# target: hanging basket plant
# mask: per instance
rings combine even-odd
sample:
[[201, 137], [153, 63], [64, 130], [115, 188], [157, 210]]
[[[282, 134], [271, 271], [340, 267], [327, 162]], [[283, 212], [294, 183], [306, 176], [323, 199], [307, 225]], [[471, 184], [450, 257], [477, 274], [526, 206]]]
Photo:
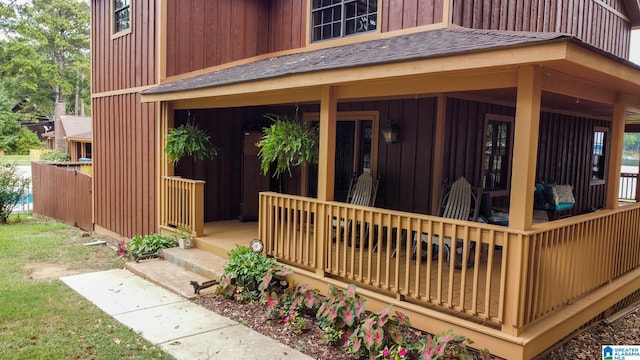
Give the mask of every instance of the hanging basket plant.
[[263, 135], [261, 139], [256, 145], [260, 148], [258, 155], [261, 160], [261, 166], [262, 172], [266, 175], [271, 168], [274, 171], [273, 176], [278, 177], [286, 171], [291, 175], [291, 167], [300, 165], [306, 163], [317, 163], [318, 159], [318, 127], [307, 122], [294, 119], [290, 119], [286, 116], [281, 116], [270, 114], [264, 116], [274, 122], [270, 126], [263, 129]]
[[197, 160], [203, 160], [211, 158], [217, 155], [217, 150], [210, 141], [210, 137], [206, 130], [200, 129], [198, 125], [192, 122], [187, 122], [186, 124], [170, 130], [167, 136], [167, 140], [165, 152], [169, 160], [175, 164], [181, 159], [186, 156], [191, 156]]

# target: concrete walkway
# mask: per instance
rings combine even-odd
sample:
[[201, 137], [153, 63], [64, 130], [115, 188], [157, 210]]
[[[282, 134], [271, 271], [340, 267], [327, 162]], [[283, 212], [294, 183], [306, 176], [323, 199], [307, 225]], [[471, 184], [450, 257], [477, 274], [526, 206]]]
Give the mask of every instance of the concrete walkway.
[[120, 322], [129, 327], [156, 346], [179, 360], [216, 359], [260, 360], [273, 359], [298, 359], [303, 360], [311, 358], [247, 327], [193, 303], [124, 269], [106, 271], [62, 277], [63, 282]]

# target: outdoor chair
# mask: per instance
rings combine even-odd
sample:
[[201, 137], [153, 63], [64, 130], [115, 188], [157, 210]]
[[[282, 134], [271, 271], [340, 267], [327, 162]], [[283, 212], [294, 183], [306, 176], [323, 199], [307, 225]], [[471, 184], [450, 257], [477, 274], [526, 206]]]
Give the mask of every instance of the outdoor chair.
[[[439, 205], [439, 216], [446, 218], [473, 221], [478, 221], [481, 199], [482, 189], [476, 188], [474, 189], [464, 177], [461, 177], [449, 186], [446, 186], [441, 194]], [[462, 262], [463, 245], [462, 240], [456, 240], [455, 251], [455, 268], [461, 269], [463, 261]], [[446, 261], [450, 262], [452, 242], [449, 237], [445, 237], [443, 247], [443, 251]], [[431, 255], [432, 259], [437, 259], [439, 248], [439, 236], [434, 234], [432, 238]], [[429, 234], [421, 233], [421, 240], [424, 245], [420, 255], [422, 259], [427, 257], [429, 252], [427, 248]], [[475, 242], [471, 242], [467, 262], [467, 266], [473, 266], [475, 251]], [[417, 233], [413, 233], [413, 244], [412, 255], [417, 257]]]
[[[360, 176], [354, 175], [351, 180], [349, 190], [347, 196], [347, 202], [354, 205], [367, 206], [374, 206], [378, 189], [379, 179], [373, 179], [373, 177], [370, 170], [365, 170]], [[348, 233], [347, 237], [351, 238], [353, 224], [350, 220], [346, 227], [344, 219], [339, 220], [334, 218], [333, 223], [335, 229], [340, 232], [342, 238], [346, 232]], [[368, 236], [369, 225], [365, 223], [365, 230], [364, 239]], [[338, 230], [337, 228], [338, 222], [340, 225]], [[356, 237], [360, 236], [356, 231]], [[357, 228], [360, 228], [358, 221]]]
[[534, 210], [543, 210], [547, 212], [547, 219], [550, 221], [565, 217], [570, 216], [571, 210], [575, 205], [575, 199], [570, 185], [561, 185], [553, 183], [547, 183], [541, 182], [535, 184], [534, 199]]

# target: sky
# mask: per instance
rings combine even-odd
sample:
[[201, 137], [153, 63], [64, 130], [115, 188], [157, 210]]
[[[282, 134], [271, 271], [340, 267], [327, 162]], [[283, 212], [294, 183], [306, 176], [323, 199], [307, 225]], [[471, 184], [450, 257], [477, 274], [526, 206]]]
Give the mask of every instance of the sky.
[[640, 30], [633, 30], [631, 36], [630, 56], [629, 60], [635, 63], [640, 65]]

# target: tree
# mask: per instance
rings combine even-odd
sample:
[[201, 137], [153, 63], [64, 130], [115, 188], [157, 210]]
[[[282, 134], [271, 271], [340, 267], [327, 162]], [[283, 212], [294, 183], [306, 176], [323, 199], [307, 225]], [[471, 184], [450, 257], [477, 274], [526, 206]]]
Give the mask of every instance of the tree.
[[4, 31], [6, 38], [0, 46], [0, 82], [6, 89], [10, 89], [10, 98], [17, 102], [26, 98], [30, 102], [25, 108], [36, 111], [40, 115], [52, 115], [54, 103], [66, 99], [72, 100], [66, 108], [77, 115], [81, 115], [83, 110], [90, 107], [89, 73], [90, 13], [88, 2], [81, 0], [34, 0], [30, 3], [0, 7], [0, 31]]
[[18, 134], [20, 130], [20, 125], [15, 114], [12, 111], [10, 103], [4, 91], [0, 87], [0, 149], [1, 149], [9, 153], [13, 152], [16, 143], [18, 139]]
[[27, 178], [23, 178], [15, 165], [9, 164], [0, 164], [0, 224], [6, 224], [8, 217], [19, 202], [22, 199], [28, 194], [30, 180]]

